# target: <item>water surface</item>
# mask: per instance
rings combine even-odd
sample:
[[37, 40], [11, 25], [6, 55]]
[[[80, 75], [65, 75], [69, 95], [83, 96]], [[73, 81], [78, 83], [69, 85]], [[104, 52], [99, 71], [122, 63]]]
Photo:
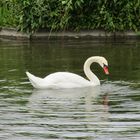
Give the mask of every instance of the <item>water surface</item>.
[[[28, 42], [21, 42], [5, 40], [0, 40], [0, 118], [0, 139], [9, 140], [28, 140], [63, 139], [112, 140], [127, 140], [131, 139], [138, 140], [140, 139], [140, 59], [139, 55], [140, 49], [140, 42], [136, 41], [106, 41], [84, 40], [78, 40], [59, 40]], [[101, 81], [101, 86], [94, 88], [70, 89], [48, 90], [36, 90], [32, 88], [25, 74], [27, 70], [36, 75], [42, 77], [53, 72], [62, 71], [66, 71], [73, 72], [84, 77], [83, 68], [82, 70], [84, 61], [89, 57], [96, 55], [105, 56], [109, 63], [109, 67], [110, 75], [108, 76], [104, 75], [103, 70], [97, 64], [93, 64], [91, 68]]]

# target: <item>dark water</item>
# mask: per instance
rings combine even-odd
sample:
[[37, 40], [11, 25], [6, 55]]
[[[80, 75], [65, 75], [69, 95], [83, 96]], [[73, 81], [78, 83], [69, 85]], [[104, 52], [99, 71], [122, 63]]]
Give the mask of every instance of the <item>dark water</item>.
[[[103, 140], [127, 140], [131, 139], [136, 140], [140, 140], [140, 42], [136, 41], [130, 41], [128, 42], [119, 40], [114, 42], [110, 41], [78, 40], [66, 40], [31, 42], [20, 42], [4, 40], [0, 40], [0, 140], [31, 140], [62, 139], [70, 139]], [[109, 63], [110, 76], [105, 76], [102, 69], [96, 64], [91, 67], [101, 81], [102, 85], [99, 87], [94, 88], [50, 90], [42, 91], [34, 90], [30, 84], [25, 74], [27, 70], [36, 75], [42, 77], [53, 72], [62, 71], [67, 71], [76, 73], [80, 75], [84, 76], [83, 69], [83, 63], [88, 57], [98, 55], [106, 57]]]

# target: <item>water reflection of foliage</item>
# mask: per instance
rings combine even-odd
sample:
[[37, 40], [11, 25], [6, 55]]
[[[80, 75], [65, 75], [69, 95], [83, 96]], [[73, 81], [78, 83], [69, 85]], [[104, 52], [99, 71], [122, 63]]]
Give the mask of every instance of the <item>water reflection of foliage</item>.
[[[70, 40], [68, 41], [49, 41], [42, 43], [35, 43], [27, 44], [29, 43], [19, 44], [10, 44], [6, 47], [4, 46], [0, 48], [0, 57], [1, 55], [0, 63], [1, 67], [0, 74], [1, 79], [16, 79], [20, 78], [21, 81], [24, 81], [25, 75], [25, 71], [28, 70], [37, 75], [42, 77], [53, 72], [62, 71], [68, 71], [76, 73], [84, 76], [83, 69], [83, 64], [86, 59], [90, 56], [99, 55], [105, 56], [109, 62], [109, 69], [110, 73], [109, 80], [132, 80], [139, 82], [140, 77], [139, 50], [138, 44], [121, 44], [103, 43], [99, 43], [92, 41], [82, 40], [78, 41], [74, 40]], [[94, 64], [91, 68], [96, 74], [100, 79], [106, 79], [102, 70], [99, 66]]]

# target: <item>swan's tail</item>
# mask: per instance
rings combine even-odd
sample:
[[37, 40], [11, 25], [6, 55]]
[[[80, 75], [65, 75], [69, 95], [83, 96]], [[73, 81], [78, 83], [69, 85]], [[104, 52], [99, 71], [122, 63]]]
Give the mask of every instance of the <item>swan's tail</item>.
[[42, 83], [42, 78], [37, 77], [33, 75], [27, 71], [26, 74], [28, 76], [29, 80], [33, 86], [35, 88], [39, 88], [41, 81]]

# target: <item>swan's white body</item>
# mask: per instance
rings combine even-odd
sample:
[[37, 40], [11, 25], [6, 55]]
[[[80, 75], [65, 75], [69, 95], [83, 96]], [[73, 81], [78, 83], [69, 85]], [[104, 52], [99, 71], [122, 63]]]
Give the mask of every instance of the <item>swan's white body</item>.
[[91, 71], [90, 66], [93, 62], [95, 62], [99, 63], [101, 67], [104, 67], [105, 64], [107, 66], [108, 64], [105, 58], [103, 57], [98, 56], [94, 56], [87, 59], [84, 65], [84, 71], [86, 76], [88, 77], [89, 81], [78, 75], [73, 73], [67, 72], [57, 72], [49, 75], [44, 78], [40, 78], [33, 75], [28, 72], [26, 72], [27, 75], [30, 81], [34, 88], [41, 89], [51, 89], [68, 88], [78, 88], [91, 86], [95, 86], [100, 85], [100, 82], [96, 75]]

